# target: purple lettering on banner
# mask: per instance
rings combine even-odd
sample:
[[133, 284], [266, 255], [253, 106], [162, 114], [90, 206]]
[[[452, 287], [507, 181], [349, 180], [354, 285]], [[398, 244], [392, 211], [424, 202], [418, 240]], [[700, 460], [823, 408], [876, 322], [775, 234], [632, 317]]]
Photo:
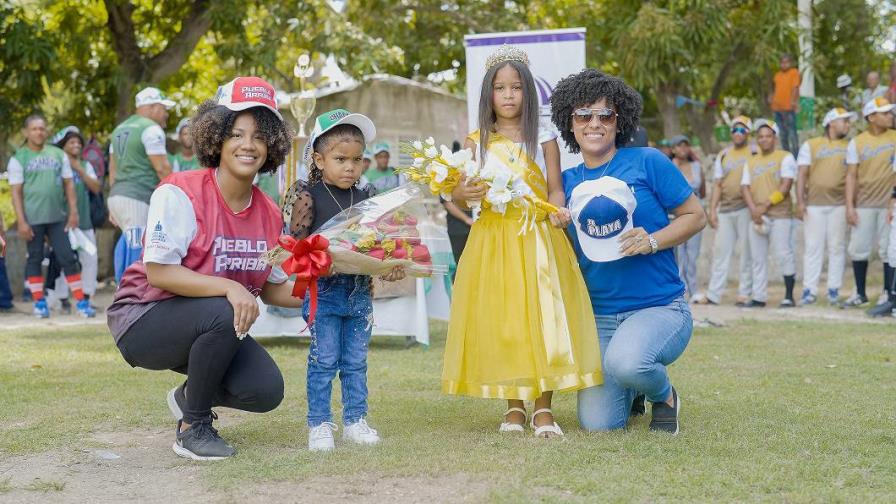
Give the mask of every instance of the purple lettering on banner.
[[513, 45], [535, 43], [552, 42], [575, 41], [585, 40], [585, 32], [574, 32], [572, 33], [556, 33], [534, 34], [507, 35], [503, 36], [465, 39], [465, 46], [469, 47], [482, 46], [490, 46], [508, 44]]

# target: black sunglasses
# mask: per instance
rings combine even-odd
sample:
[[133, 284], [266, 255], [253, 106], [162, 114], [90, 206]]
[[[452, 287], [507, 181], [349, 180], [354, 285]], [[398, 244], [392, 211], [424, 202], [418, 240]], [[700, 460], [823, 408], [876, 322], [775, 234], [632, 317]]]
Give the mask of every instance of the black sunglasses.
[[585, 125], [591, 123], [595, 115], [603, 126], [609, 126], [615, 123], [618, 115], [614, 110], [607, 108], [592, 109], [588, 108], [580, 108], [573, 111], [572, 115], [574, 122], [578, 125]]

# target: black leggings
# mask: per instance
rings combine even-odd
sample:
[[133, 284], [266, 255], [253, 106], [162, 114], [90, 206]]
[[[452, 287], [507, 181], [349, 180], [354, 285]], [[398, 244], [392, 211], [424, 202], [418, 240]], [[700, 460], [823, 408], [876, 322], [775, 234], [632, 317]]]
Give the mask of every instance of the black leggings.
[[72, 250], [65, 228], [65, 222], [31, 225], [35, 237], [27, 243], [27, 249], [28, 255], [26, 263], [26, 277], [33, 277], [41, 276], [42, 272], [41, 264], [45, 256], [44, 249], [45, 237], [48, 240], [60, 265], [66, 276], [73, 275], [80, 272], [80, 266]]
[[233, 320], [234, 314], [230, 304], [224, 297], [204, 298], [175, 297], [160, 302], [131, 326], [117, 344], [126, 361], [133, 366], [154, 370], [169, 369], [187, 375], [186, 406], [183, 411], [185, 423], [192, 423], [210, 418], [212, 406], [221, 406], [259, 413], [274, 410], [282, 401], [284, 390], [283, 377], [277, 365], [263, 347], [248, 336], [241, 341], [236, 337]]

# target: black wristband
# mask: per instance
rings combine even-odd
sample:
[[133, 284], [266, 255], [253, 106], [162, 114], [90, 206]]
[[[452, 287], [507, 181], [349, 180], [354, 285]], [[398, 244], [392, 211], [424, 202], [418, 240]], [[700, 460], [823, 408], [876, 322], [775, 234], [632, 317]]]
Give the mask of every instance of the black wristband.
[[891, 194], [891, 198], [892, 198], [896, 199], [896, 187], [894, 187], [893, 192]]

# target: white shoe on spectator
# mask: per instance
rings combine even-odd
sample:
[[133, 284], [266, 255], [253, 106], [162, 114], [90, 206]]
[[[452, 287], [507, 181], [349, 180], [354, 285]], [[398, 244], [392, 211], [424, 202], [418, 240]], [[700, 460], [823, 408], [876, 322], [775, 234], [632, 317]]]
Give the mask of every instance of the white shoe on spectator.
[[377, 431], [372, 428], [367, 424], [366, 419], [362, 418], [357, 422], [344, 426], [343, 437], [344, 440], [363, 445], [374, 445], [379, 443], [380, 441]]
[[309, 451], [315, 452], [320, 451], [331, 451], [335, 449], [335, 445], [333, 433], [338, 430], [338, 426], [331, 422], [324, 422], [319, 425], [310, 429], [309, 432]]

